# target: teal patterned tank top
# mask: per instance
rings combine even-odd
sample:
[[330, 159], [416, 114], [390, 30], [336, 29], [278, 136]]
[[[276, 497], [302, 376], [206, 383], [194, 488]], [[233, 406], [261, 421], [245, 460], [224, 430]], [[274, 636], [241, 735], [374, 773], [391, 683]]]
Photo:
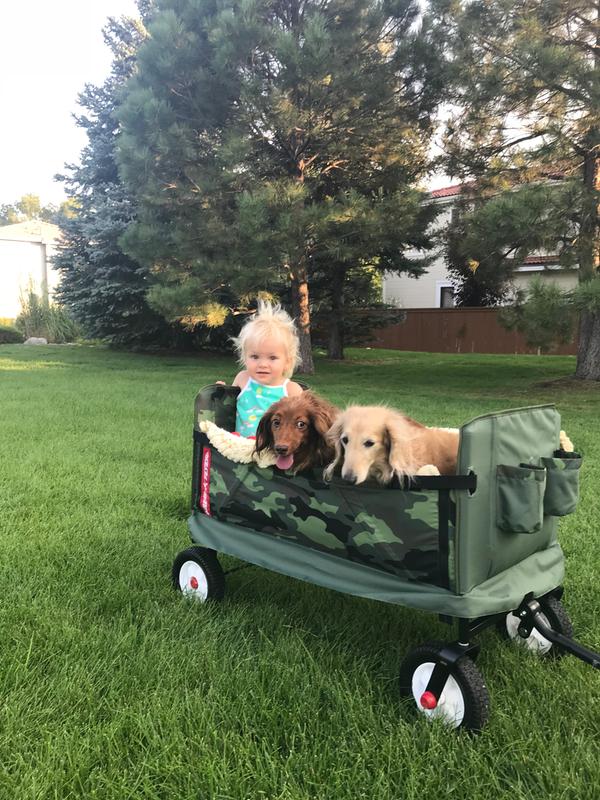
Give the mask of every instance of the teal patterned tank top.
[[266, 386], [249, 377], [247, 382], [237, 398], [236, 425], [234, 429], [244, 437], [256, 436], [256, 429], [261, 418], [270, 406], [287, 395], [287, 380], [280, 386]]

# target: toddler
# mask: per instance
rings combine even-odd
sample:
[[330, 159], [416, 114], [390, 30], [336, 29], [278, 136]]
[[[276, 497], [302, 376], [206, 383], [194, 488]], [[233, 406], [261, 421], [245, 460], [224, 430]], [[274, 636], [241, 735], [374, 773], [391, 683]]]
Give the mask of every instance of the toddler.
[[245, 368], [236, 375], [232, 385], [242, 388], [237, 400], [236, 432], [246, 437], [254, 437], [260, 419], [271, 405], [284, 397], [302, 394], [302, 387], [289, 379], [300, 360], [299, 353], [299, 342], [293, 319], [278, 305], [274, 306], [268, 303], [259, 302], [258, 311], [243, 327], [238, 337], [233, 339], [240, 362]]

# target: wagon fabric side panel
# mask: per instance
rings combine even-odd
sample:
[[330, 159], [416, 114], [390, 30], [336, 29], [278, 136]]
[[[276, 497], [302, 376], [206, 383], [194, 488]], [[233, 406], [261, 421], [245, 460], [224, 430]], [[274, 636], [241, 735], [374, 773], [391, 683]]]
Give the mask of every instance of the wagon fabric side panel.
[[537, 553], [462, 595], [435, 585], [411, 580], [373, 568], [361, 563], [337, 557], [327, 552], [307, 548], [300, 544], [252, 530], [243, 531], [237, 526], [222, 522], [197, 511], [190, 516], [188, 524], [192, 540], [198, 544], [235, 557], [264, 568], [323, 587], [351, 595], [457, 617], [472, 618], [508, 611], [517, 607], [523, 598], [522, 586], [528, 584], [532, 575], [537, 575], [536, 591], [542, 596], [560, 584], [563, 572], [563, 555], [557, 544]]
[[211, 384], [200, 389], [195, 398], [194, 417], [194, 446], [192, 472], [191, 504], [193, 509], [196, 503], [200, 479], [201, 453], [198, 447], [197, 439], [200, 430], [199, 426], [201, 421], [209, 421], [228, 431], [235, 431], [237, 397], [240, 391], [239, 387], [220, 384]]
[[[520, 576], [514, 566], [547, 549], [557, 548], [557, 518], [544, 513], [545, 470], [542, 459], [551, 457], [559, 445], [560, 417], [554, 406], [537, 406], [481, 416], [463, 426], [460, 433], [459, 472], [466, 474], [471, 471], [477, 474], [477, 489], [472, 495], [467, 492], [457, 493], [457, 529], [455, 575], [457, 593], [463, 594], [506, 571], [507, 579], [518, 583]], [[533, 572], [521, 586], [523, 596], [530, 591], [540, 593], [539, 582], [545, 579]]]
[[196, 394], [195, 405], [194, 422], [195, 430], [199, 431], [199, 423], [203, 420], [209, 421], [226, 430], [235, 431], [236, 409], [237, 397], [241, 390], [237, 387], [220, 384], [212, 384], [204, 387]]
[[199, 449], [197, 473], [201, 482], [198, 507], [212, 518], [237, 527], [239, 537], [245, 536], [247, 531], [256, 531], [278, 539], [300, 545], [306, 549], [308, 559], [312, 550], [327, 553], [341, 560], [348, 560], [412, 580], [436, 583], [440, 581], [438, 534], [438, 492], [430, 490], [408, 491], [378, 487], [354, 487], [340, 480], [324, 481], [320, 470], [296, 475], [286, 474], [274, 468], [259, 468], [254, 464], [237, 464], [230, 461], [209, 445], [205, 437], [196, 433]]

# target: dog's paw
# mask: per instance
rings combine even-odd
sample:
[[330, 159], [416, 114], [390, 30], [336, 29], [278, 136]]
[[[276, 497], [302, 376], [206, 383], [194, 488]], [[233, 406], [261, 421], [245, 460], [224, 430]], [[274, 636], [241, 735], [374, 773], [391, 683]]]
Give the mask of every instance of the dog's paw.
[[332, 478], [335, 466], [335, 462], [326, 466], [323, 471], [323, 479], [327, 482], [329, 482]]
[[564, 430], [561, 430], [559, 436], [559, 445], [562, 450], [566, 452], [574, 452], [574, 446], [572, 442]]
[[416, 475], [423, 476], [440, 476], [440, 471], [435, 465], [429, 464], [421, 467], [417, 470]]

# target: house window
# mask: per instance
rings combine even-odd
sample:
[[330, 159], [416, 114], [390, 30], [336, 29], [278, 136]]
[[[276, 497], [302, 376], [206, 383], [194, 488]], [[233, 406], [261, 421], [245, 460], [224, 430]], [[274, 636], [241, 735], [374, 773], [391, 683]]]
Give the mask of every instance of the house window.
[[451, 308], [455, 307], [455, 288], [452, 283], [445, 281], [438, 281], [436, 284], [436, 307], [441, 308]]

